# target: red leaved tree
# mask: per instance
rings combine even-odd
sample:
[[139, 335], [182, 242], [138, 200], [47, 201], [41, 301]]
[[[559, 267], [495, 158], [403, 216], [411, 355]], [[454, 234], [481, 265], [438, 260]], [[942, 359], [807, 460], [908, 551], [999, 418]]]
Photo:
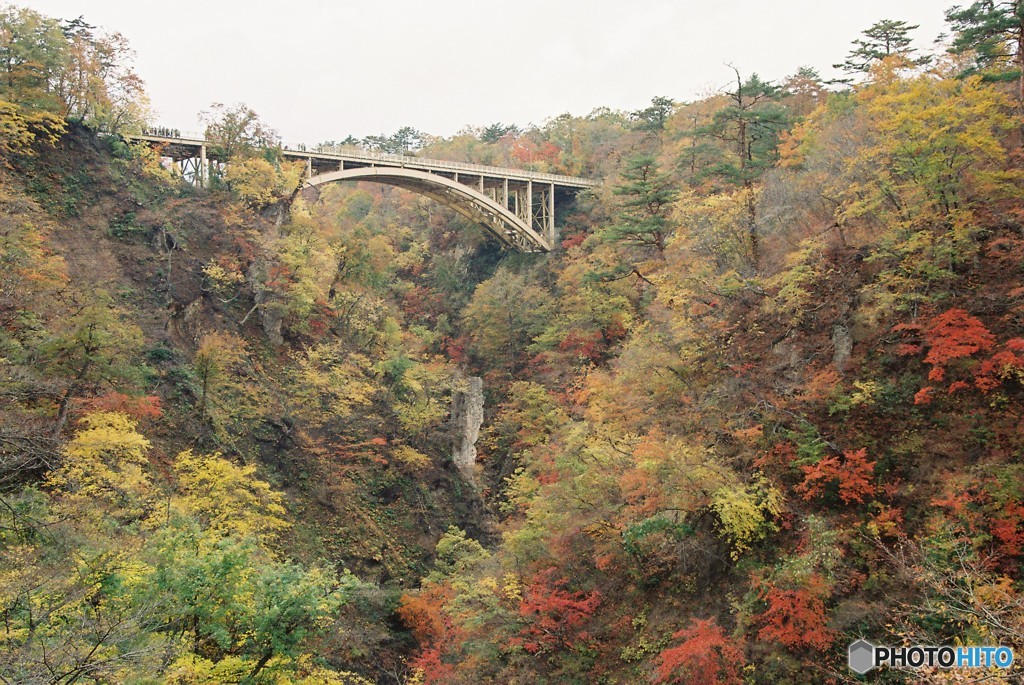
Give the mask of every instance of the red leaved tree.
[[931, 377], [952, 360], [965, 358], [993, 347], [996, 338], [981, 321], [964, 310], [954, 308], [934, 317], [924, 329], [924, 339], [930, 348], [924, 362], [934, 366], [929, 378], [933, 380], [942, 380], [940, 370], [938, 379]]
[[[923, 361], [932, 366], [927, 379], [933, 383], [940, 383], [945, 380], [948, 366], [952, 362], [969, 358], [980, 352], [990, 349], [995, 345], [995, 337], [981, 321], [963, 309], [953, 308], [934, 317], [921, 328], [924, 345], [929, 349]], [[914, 402], [919, 405], [929, 404], [934, 399], [934, 386], [925, 386], [915, 395]], [[948, 392], [952, 394], [965, 388], [963, 381], [952, 384]], [[917, 326], [903, 325], [895, 329], [906, 331], [916, 330]], [[909, 353], [913, 346], [901, 345], [902, 353]]]
[[665, 649], [659, 655], [655, 682], [677, 685], [738, 685], [742, 683], [741, 672], [743, 661], [743, 650], [726, 635], [713, 619], [694, 619], [688, 628], [674, 633], [673, 640], [683, 640], [679, 645]]
[[570, 592], [564, 589], [567, 579], [555, 579], [555, 569], [549, 569], [536, 575], [530, 584], [525, 588], [518, 612], [527, 623], [511, 643], [522, 647], [531, 654], [545, 653], [555, 651], [588, 641], [590, 637], [583, 629], [599, 605], [602, 598], [598, 592]]
[[1017, 560], [1024, 551], [1024, 505], [1018, 502], [1009, 501], [999, 507], [991, 524], [992, 535], [998, 546], [998, 551], [1001, 556], [1010, 560]]
[[790, 649], [808, 648], [821, 650], [829, 646], [835, 640], [835, 633], [827, 627], [826, 613], [822, 595], [825, 586], [818, 577], [812, 576], [805, 587], [794, 589], [780, 588], [766, 582], [760, 587], [759, 597], [769, 605], [759, 619], [763, 625], [758, 634], [760, 641], [777, 642]]
[[1005, 343], [1002, 350], [996, 353], [990, 358], [982, 362], [975, 377], [975, 385], [985, 393], [998, 387], [1006, 380], [1015, 379], [1019, 382], [1024, 382], [1024, 338], [1013, 338]]
[[801, 466], [804, 473], [804, 480], [794, 488], [807, 500], [829, 494], [831, 487], [835, 486], [835, 492], [844, 504], [861, 503], [867, 498], [873, 496], [876, 490], [873, 480], [873, 472], [876, 462], [867, 460], [866, 449], [845, 452], [841, 460], [836, 456], [826, 456], [815, 464]]
[[410, 664], [414, 670], [419, 670], [423, 676], [423, 683], [430, 684], [450, 682], [454, 672], [454, 666], [441, 660], [446, 648], [458, 641], [458, 633], [449, 614], [445, 610], [445, 605], [453, 596], [451, 589], [443, 585], [426, 584], [420, 591], [403, 595], [397, 612], [402, 622], [409, 628], [420, 647]]

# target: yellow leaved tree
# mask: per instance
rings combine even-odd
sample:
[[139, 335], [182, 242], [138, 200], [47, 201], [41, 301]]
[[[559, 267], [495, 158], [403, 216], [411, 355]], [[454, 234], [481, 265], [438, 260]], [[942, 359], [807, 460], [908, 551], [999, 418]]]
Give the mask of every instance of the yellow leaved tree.
[[751, 545], [764, 539], [778, 528], [772, 519], [783, 512], [784, 495], [762, 477], [755, 479], [750, 485], [733, 485], [720, 488], [713, 493], [710, 506], [718, 517], [720, 533], [732, 544], [731, 557], [737, 560], [741, 554], [751, 549]]
[[84, 508], [101, 503], [107, 513], [122, 519], [140, 519], [150, 506], [153, 493], [150, 479], [145, 469], [150, 442], [136, 430], [137, 423], [125, 414], [114, 412], [94, 412], [83, 417], [80, 422], [83, 427], [65, 447], [63, 464], [47, 477], [47, 485], [59, 491], [66, 502], [73, 504], [77, 508]]
[[323, 425], [329, 421], [348, 417], [358, 410], [370, 407], [379, 387], [374, 377], [371, 360], [365, 355], [348, 351], [341, 342], [335, 341], [315, 345], [295, 354], [295, 368], [292, 374], [292, 399], [294, 404], [291, 410], [296, 416], [315, 426]]
[[179, 513], [195, 518], [206, 528], [224, 536], [264, 538], [287, 528], [282, 494], [272, 489], [268, 483], [255, 477], [255, 466], [238, 466], [225, 459], [218, 453], [203, 455], [188, 450], [177, 455], [174, 466], [178, 482], [179, 495], [173, 502]]
[[225, 180], [229, 188], [237, 194], [239, 198], [252, 207], [258, 209], [266, 207], [277, 201], [290, 197], [299, 187], [303, 172], [302, 162], [280, 162], [275, 164], [259, 157], [233, 160], [228, 164], [225, 174]]
[[229, 443], [232, 438], [230, 427], [235, 422], [255, 415], [258, 402], [249, 379], [249, 360], [245, 341], [232, 333], [215, 331], [201, 337], [193, 362], [193, 373], [198, 401], [197, 411], [201, 419], [207, 422], [219, 440]]

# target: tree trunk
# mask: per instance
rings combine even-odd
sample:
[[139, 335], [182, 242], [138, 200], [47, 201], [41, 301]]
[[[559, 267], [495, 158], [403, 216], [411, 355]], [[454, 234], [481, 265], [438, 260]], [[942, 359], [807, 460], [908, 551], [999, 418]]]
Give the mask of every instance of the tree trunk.
[[760, 263], [760, 242], [757, 228], [756, 205], [753, 182], [749, 180], [744, 180], [744, 187], [746, 195], [747, 224], [751, 255], [751, 259], [755, 270], [759, 269]]
[[268, 649], [261, 657], [245, 680], [250, 681], [262, 670], [273, 655], [273, 649]]

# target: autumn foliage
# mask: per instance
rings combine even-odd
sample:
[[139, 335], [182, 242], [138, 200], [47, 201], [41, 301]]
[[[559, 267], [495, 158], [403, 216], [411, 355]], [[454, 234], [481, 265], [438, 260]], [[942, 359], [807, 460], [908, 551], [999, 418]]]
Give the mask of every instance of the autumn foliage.
[[867, 460], [867, 448], [845, 452], [842, 457], [832, 456], [825, 457], [815, 464], [801, 466], [804, 478], [802, 482], [795, 487], [805, 500], [821, 497], [834, 493], [844, 504], [861, 503], [875, 494], [875, 486], [873, 480], [873, 473], [876, 462]]
[[[1013, 338], [998, 346], [995, 335], [977, 318], [968, 314], [965, 310], [953, 308], [934, 317], [925, 325], [901, 324], [894, 328], [901, 333], [919, 332], [923, 339], [923, 345], [902, 343], [897, 350], [900, 354], [913, 355], [926, 346], [928, 350], [923, 362], [932, 365], [927, 379], [934, 384], [945, 382], [952, 363], [960, 361], [962, 368], [956, 374], [960, 377], [950, 380], [945, 392], [949, 396], [973, 387], [985, 394], [999, 387], [1005, 382], [1013, 380], [1020, 382], [1024, 379], [1024, 339]], [[928, 385], [921, 388], [914, 397], [915, 405], [929, 405], [936, 396], [938, 385]], [[978, 358], [981, 353], [991, 351], [997, 348], [991, 356]]]
[[566, 591], [567, 580], [557, 577], [555, 568], [537, 574], [525, 588], [517, 612], [525, 624], [512, 641], [513, 646], [520, 646], [529, 653], [537, 654], [584, 644], [590, 639], [585, 627], [601, 603], [600, 592]]
[[678, 645], [665, 649], [659, 654], [655, 682], [683, 685], [738, 685], [743, 682], [741, 675], [744, 659], [741, 647], [726, 635], [721, 627], [712, 619], [694, 619], [689, 627], [673, 634], [672, 639], [681, 641]]
[[933, 318], [924, 329], [923, 334], [929, 350], [923, 361], [934, 366], [929, 376], [930, 380], [942, 380], [942, 369], [951, 361], [972, 356], [979, 352], [990, 349], [995, 342], [995, 337], [979, 319], [968, 314], [965, 310], [953, 308]]
[[133, 397], [115, 391], [111, 391], [102, 395], [82, 401], [83, 406], [89, 411], [118, 412], [126, 414], [136, 419], [156, 419], [162, 415], [161, 401], [159, 397], [153, 396]]
[[759, 596], [768, 606], [758, 619], [761, 625], [758, 635], [759, 639], [769, 642], [777, 642], [789, 649], [795, 650], [806, 649], [821, 650], [828, 647], [836, 637], [835, 632], [828, 628], [825, 606], [821, 597], [820, 579], [812, 578], [807, 587], [801, 587], [793, 589], [777, 587], [769, 583], [762, 585]]

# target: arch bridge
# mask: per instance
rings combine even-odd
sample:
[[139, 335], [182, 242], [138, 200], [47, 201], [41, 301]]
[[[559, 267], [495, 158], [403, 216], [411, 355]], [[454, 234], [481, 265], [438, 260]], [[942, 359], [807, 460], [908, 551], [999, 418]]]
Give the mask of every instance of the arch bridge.
[[[303, 186], [311, 189], [331, 182], [368, 181], [400, 187], [423, 195], [451, 208], [482, 227], [507, 247], [523, 252], [549, 252], [558, 240], [555, 219], [556, 203], [565, 202], [581, 191], [598, 186], [597, 182], [590, 179], [489, 166], [353, 150], [310, 151], [285, 148], [281, 152], [283, 159], [302, 162], [307, 166]], [[184, 178], [200, 186], [207, 184], [210, 165], [224, 163], [210, 152], [215, 147], [200, 136], [167, 129], [158, 129], [127, 138], [151, 145], [178, 166]]]

